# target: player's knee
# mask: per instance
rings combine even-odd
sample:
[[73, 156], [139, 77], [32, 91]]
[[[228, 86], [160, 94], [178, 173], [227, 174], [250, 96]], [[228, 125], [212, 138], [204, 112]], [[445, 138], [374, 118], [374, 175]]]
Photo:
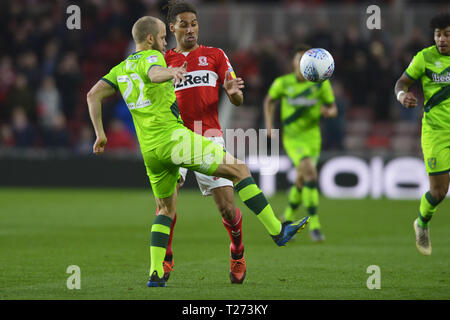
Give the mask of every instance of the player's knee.
[[317, 181], [317, 174], [315, 172], [311, 171], [310, 172], [306, 172], [303, 176], [304, 183], [318, 182]]
[[446, 196], [446, 195], [448, 192], [448, 184], [447, 186], [443, 185], [440, 185], [432, 187], [430, 189], [431, 196], [438, 202], [441, 202]]
[[164, 207], [160, 209], [157, 215], [163, 215], [168, 217], [172, 219], [174, 219], [175, 215], [175, 211], [171, 210], [167, 210], [169, 209], [166, 207]]
[[301, 177], [297, 177], [296, 181], [295, 182], [296, 186], [300, 188], [303, 186], [303, 181]]
[[241, 163], [239, 164], [235, 164], [230, 167], [232, 167], [230, 171], [231, 175], [231, 180], [235, 183], [236, 183], [250, 176], [250, 172], [246, 164], [245, 163]]
[[235, 215], [235, 211], [234, 204], [232, 203], [227, 202], [223, 202], [223, 203], [218, 204], [218, 208], [221, 215], [225, 220], [231, 221], [234, 219]]
[[250, 176], [250, 171], [247, 165], [245, 164], [241, 164], [239, 168], [240, 175], [241, 177], [239, 178], [246, 178]]
[[304, 180], [305, 181], [316, 181], [317, 179], [317, 172], [314, 166], [311, 162], [309, 158], [305, 158], [300, 164], [299, 169]]
[[172, 208], [168, 206], [163, 203], [159, 203], [157, 204], [156, 215], [164, 215], [170, 217], [168, 218], [174, 219], [176, 211], [175, 208]]

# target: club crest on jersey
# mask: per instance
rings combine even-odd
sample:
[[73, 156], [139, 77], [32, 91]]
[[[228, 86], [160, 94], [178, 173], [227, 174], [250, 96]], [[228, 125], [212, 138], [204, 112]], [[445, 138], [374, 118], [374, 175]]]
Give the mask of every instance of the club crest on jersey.
[[198, 65], [201, 66], [206, 66], [208, 65], [207, 58], [206, 56], [201, 56], [197, 59], [199, 59], [199, 61]]
[[434, 158], [429, 158], [428, 161], [428, 166], [429, 164], [430, 169], [434, 169], [436, 166], [436, 158], [432, 157]]

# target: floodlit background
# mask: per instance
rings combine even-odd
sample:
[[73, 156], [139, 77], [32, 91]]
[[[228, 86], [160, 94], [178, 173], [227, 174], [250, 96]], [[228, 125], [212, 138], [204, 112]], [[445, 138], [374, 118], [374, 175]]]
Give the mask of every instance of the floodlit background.
[[[446, 1], [393, 0], [389, 1], [328, 1], [324, 0], [284, 1], [195, 1], [198, 10], [200, 43], [221, 48], [227, 53], [236, 72], [246, 82], [244, 106], [233, 108], [223, 94], [220, 105], [220, 120], [224, 129], [243, 128], [264, 128], [263, 99], [274, 78], [291, 70], [291, 50], [297, 43], [302, 42], [325, 48], [333, 54], [336, 67], [332, 82], [339, 110], [338, 119], [322, 121], [323, 149], [320, 167], [329, 159], [350, 154], [360, 170], [332, 166], [335, 176], [324, 177], [325, 181], [335, 181], [337, 192], [322, 190], [331, 197], [360, 193], [378, 198], [397, 183], [404, 189], [388, 196], [417, 198], [428, 185], [421, 161], [420, 134], [422, 107], [407, 111], [396, 101], [393, 90], [396, 79], [401, 75], [416, 52], [433, 43], [432, 32], [428, 26], [431, 16], [447, 8]], [[92, 181], [87, 174], [80, 174], [90, 164], [98, 170], [107, 166], [91, 156], [94, 135], [87, 110], [86, 93], [112, 67], [134, 51], [130, 30], [136, 19], [145, 14], [165, 18], [165, 1], [139, 0], [93, 0], [76, 1], [24, 0], [0, 2], [0, 153], [1, 169], [0, 185], [89, 185], [148, 186], [142, 166], [130, 174], [141, 159], [130, 115], [119, 94], [105, 101], [103, 111], [108, 143], [104, 159], [114, 159], [111, 170], [129, 173], [121, 178]], [[396, 166], [419, 173], [405, 182], [395, 176], [373, 182], [380, 173], [382, 177], [389, 162], [403, 156], [413, 157], [410, 166], [402, 162]], [[282, 183], [268, 182], [262, 187], [270, 194], [289, 185], [295, 174], [290, 162], [283, 158], [277, 179]], [[81, 30], [68, 30], [66, 9], [73, 3], [81, 8]], [[366, 24], [369, 14], [365, 12], [372, 3], [381, 8], [381, 30], [369, 30]], [[168, 49], [175, 46], [174, 36], [168, 31]], [[394, 185], [384, 187], [386, 180], [393, 181]], [[417, 85], [413, 90], [422, 98]]]

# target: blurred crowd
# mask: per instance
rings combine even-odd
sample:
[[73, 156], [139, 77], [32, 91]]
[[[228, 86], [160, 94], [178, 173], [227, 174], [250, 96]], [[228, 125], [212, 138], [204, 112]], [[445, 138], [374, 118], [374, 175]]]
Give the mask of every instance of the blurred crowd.
[[[82, 30], [70, 30], [66, 29], [66, 7], [72, 3], [65, 1], [37, 0], [0, 1], [0, 147], [71, 148], [74, 152], [86, 154], [91, 152], [94, 135], [90, 122], [85, 96], [90, 87], [128, 54], [135, 50], [130, 35], [130, 28], [136, 19], [144, 14], [160, 16], [166, 1], [146, 0], [125, 1], [119, 0], [88, 0], [75, 2], [82, 8]], [[370, 120], [382, 122], [391, 121], [394, 116], [417, 122], [417, 113], [396, 114], [392, 109], [399, 108], [393, 95], [393, 86], [416, 52], [433, 43], [429, 30], [414, 29], [407, 38], [403, 36], [395, 38], [387, 32], [374, 30], [364, 36], [359, 25], [350, 25], [342, 33], [331, 30], [329, 25], [318, 19], [317, 25], [308, 28], [307, 33], [300, 23], [293, 27], [288, 35], [281, 37], [262, 36], [248, 48], [223, 48], [230, 58], [237, 74], [246, 80], [245, 104], [262, 108], [262, 101], [274, 78], [284, 73], [292, 71], [291, 58], [292, 48], [299, 42], [308, 43], [314, 47], [332, 48], [336, 69], [332, 82], [340, 111], [340, 117], [325, 123], [325, 148], [344, 150], [345, 124], [353, 112], [367, 114]], [[106, 99], [103, 113], [109, 149], [136, 150], [137, 144], [131, 118], [120, 96], [116, 96]], [[281, 1], [285, 7], [297, 2], [306, 5], [319, 5], [338, 2], [330, 0], [290, 1]], [[261, 108], [255, 120], [254, 127], [264, 127]], [[207, 1], [221, 4], [236, 1]], [[206, 1], [191, 1], [199, 6]], [[358, 1], [343, 1], [350, 4]]]

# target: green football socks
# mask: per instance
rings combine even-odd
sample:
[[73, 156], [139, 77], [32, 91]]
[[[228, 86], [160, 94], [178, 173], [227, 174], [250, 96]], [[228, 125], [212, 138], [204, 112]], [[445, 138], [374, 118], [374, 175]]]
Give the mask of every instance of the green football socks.
[[311, 181], [305, 183], [302, 189], [302, 196], [303, 204], [307, 211], [309, 216], [311, 217], [309, 224], [309, 229], [311, 230], [320, 229], [321, 227], [319, 221], [317, 210], [318, 205], [319, 201], [319, 195], [316, 181]]
[[432, 197], [430, 192], [428, 191], [422, 196], [420, 204], [420, 209], [419, 214], [418, 225], [423, 228], [428, 228], [429, 223], [431, 219], [437, 208], [436, 208], [440, 201], [437, 201]]
[[150, 252], [151, 263], [150, 264], [150, 270], [149, 275], [151, 275], [156, 269], [158, 277], [162, 278], [164, 274], [163, 266], [163, 262], [166, 252], [166, 248], [168, 243], [172, 221], [172, 219], [167, 216], [163, 215], [158, 215], [155, 219], [151, 229]]
[[289, 203], [286, 209], [285, 208], [284, 217], [285, 221], [292, 221], [292, 222], [296, 220], [296, 211], [299, 206], [302, 202], [302, 188], [300, 188], [296, 185], [295, 185], [293, 186], [292, 186], [289, 193], [289, 197], [288, 199]]
[[250, 177], [244, 179], [235, 185], [235, 190], [238, 192], [239, 196], [246, 206], [256, 214], [258, 218], [263, 224], [271, 236], [272, 235], [278, 235], [281, 230], [281, 223], [276, 217], [270, 205], [262, 192], [259, 188], [255, 183], [254, 179], [250, 175]]

